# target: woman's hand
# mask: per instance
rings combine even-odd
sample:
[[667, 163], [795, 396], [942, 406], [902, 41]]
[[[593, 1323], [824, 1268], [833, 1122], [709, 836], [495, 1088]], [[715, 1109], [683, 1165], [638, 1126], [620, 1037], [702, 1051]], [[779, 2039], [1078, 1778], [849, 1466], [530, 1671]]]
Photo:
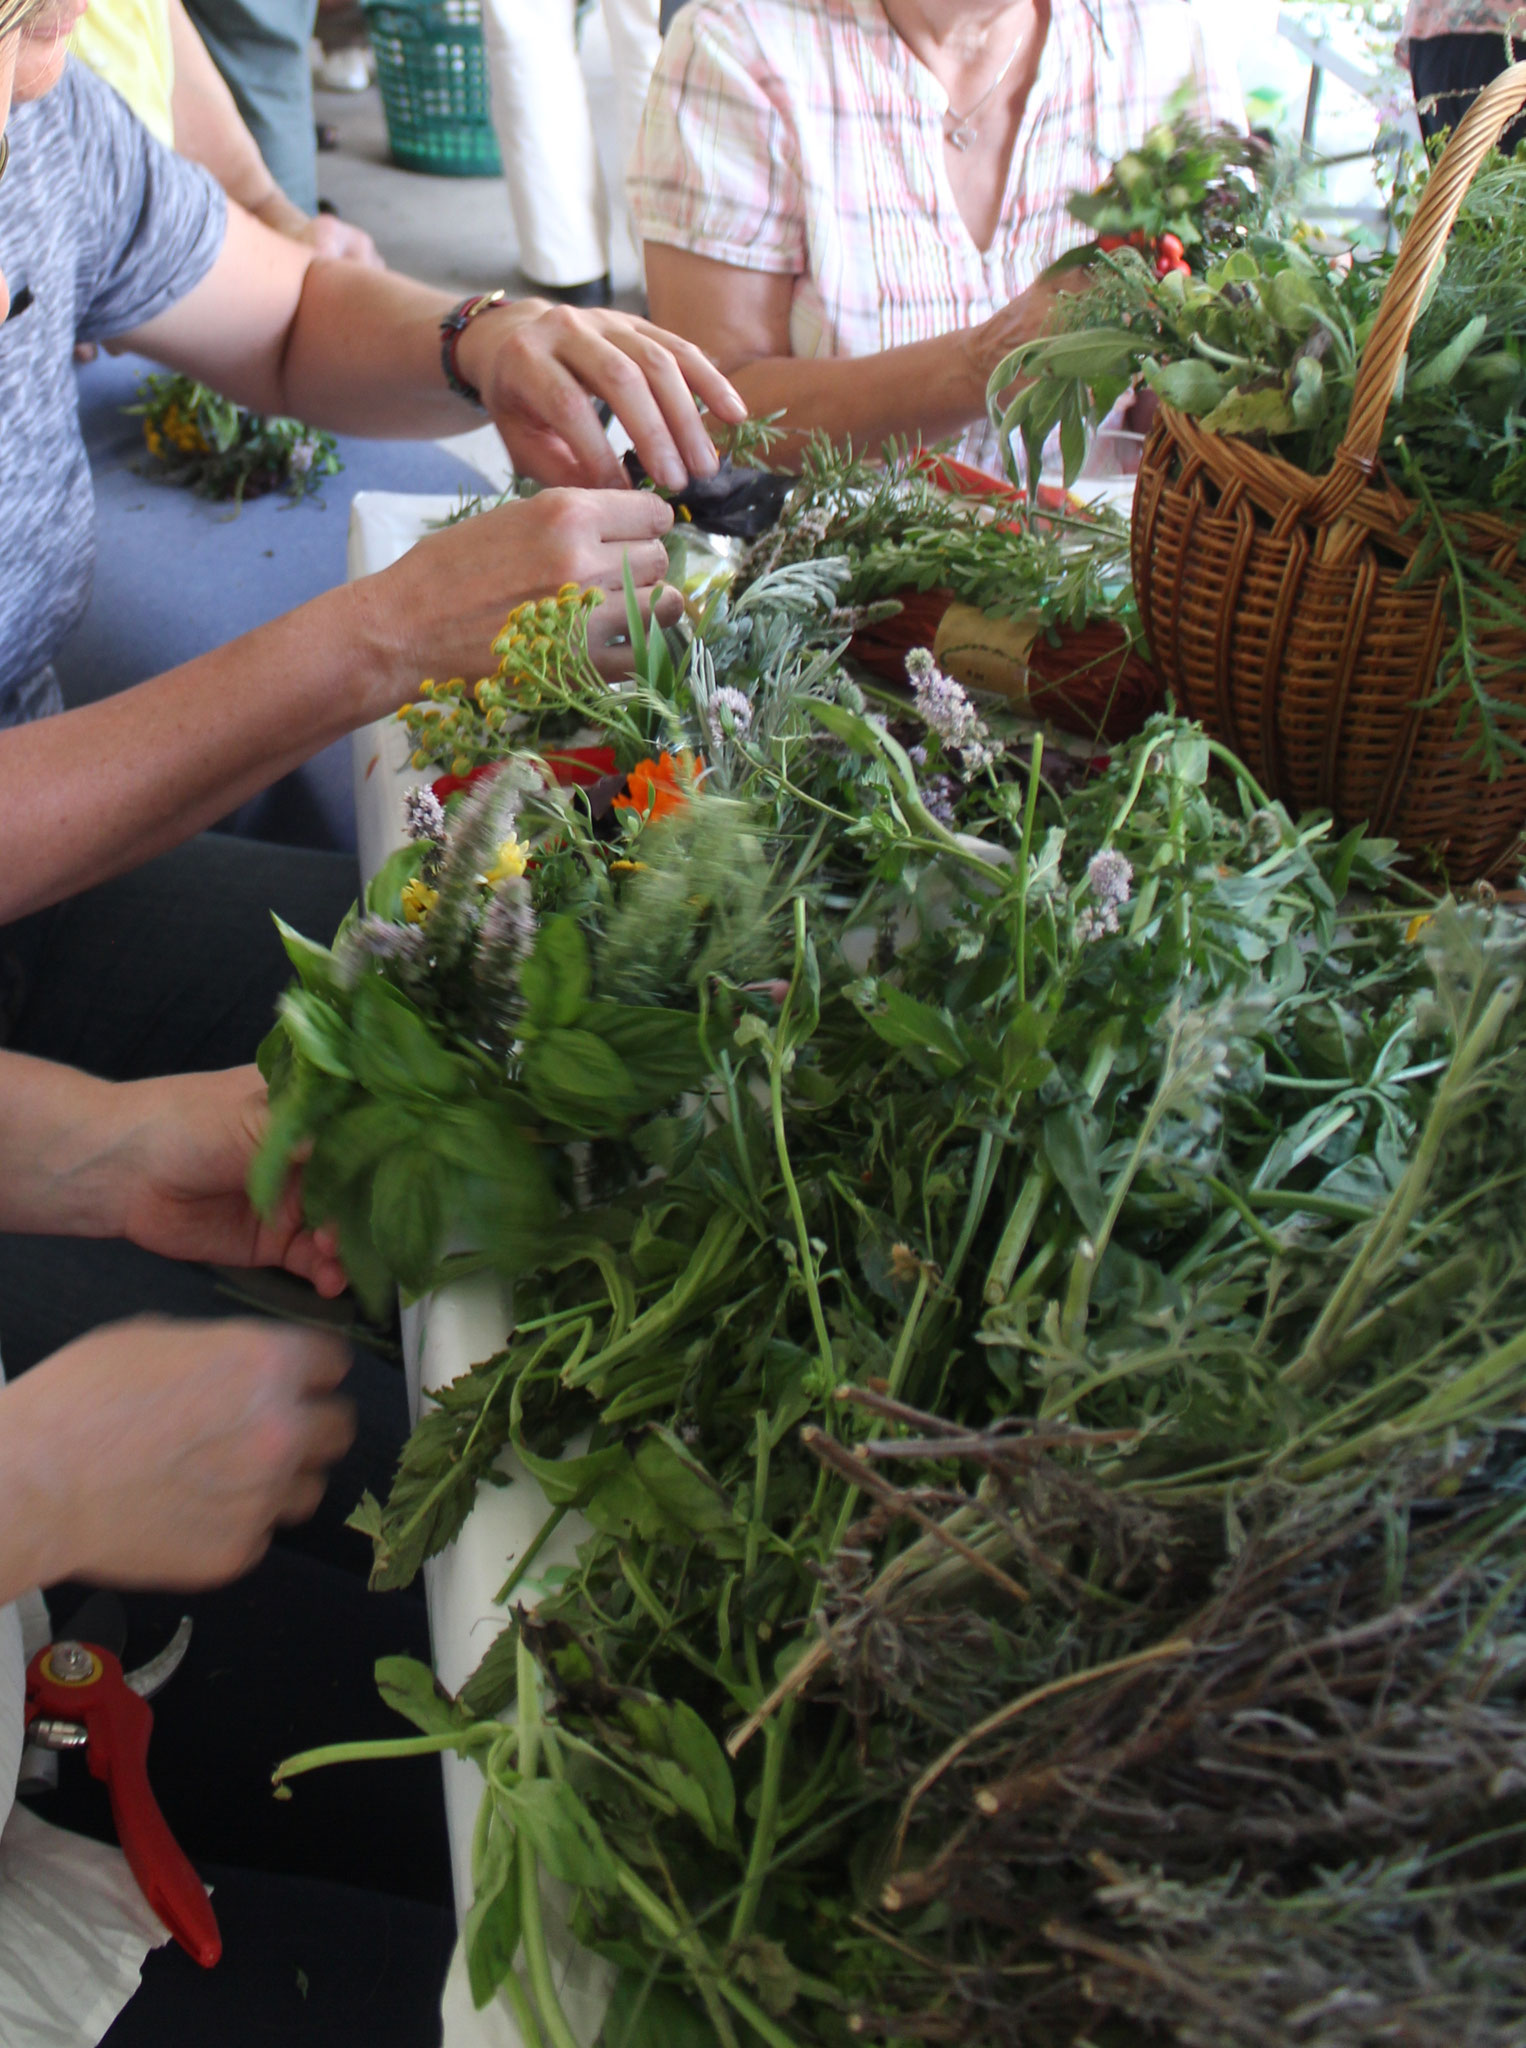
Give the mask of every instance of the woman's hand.
[[626, 479], [595, 412], [595, 400], [605, 400], [627, 431], [650, 476], [669, 488], [680, 489], [690, 478], [713, 476], [719, 460], [694, 402], [697, 396], [722, 422], [737, 423], [747, 416], [743, 399], [699, 347], [642, 319], [613, 311], [572, 309], [532, 299], [511, 303], [477, 317], [462, 335], [457, 355], [463, 375], [477, 387], [505, 442], [517, 472], [549, 484], [626, 489]]
[[590, 619], [590, 645], [607, 673], [629, 673], [629, 655], [610, 643], [625, 627], [623, 580], [627, 560], [645, 612], [669, 568], [661, 537], [673, 525], [671, 508], [649, 491], [575, 491], [558, 489], [487, 512], [425, 539], [380, 576], [352, 587], [364, 605], [375, 599], [397, 662], [393, 708], [427, 675], [480, 676], [496, 665], [490, 649], [509, 612], [521, 602], [553, 593], [566, 584], [609, 591], [616, 602]]
[[1091, 288], [1095, 280], [1087, 268], [1075, 267], [1060, 271], [1048, 270], [989, 320], [968, 331], [966, 341], [983, 399], [987, 382], [1000, 364], [1015, 350], [1048, 334], [1062, 300]]
[[0, 1603], [33, 1586], [73, 1577], [116, 1586], [187, 1590], [224, 1583], [258, 1563], [276, 1526], [308, 1519], [323, 1497], [327, 1468], [345, 1453], [355, 1433], [351, 1406], [335, 1394], [350, 1364], [347, 1347], [332, 1338], [273, 1324], [235, 1320], [195, 1324], [148, 1318], [100, 1329], [70, 1345], [0, 1392]]
[[268, 1123], [267, 1092], [257, 1069], [252, 1067], [118, 1085], [111, 1093], [102, 1169], [115, 1180], [120, 1209], [119, 1235], [165, 1257], [244, 1267], [281, 1267], [307, 1281], [325, 1298], [337, 1297], [348, 1284], [332, 1232], [304, 1227], [299, 1174], [293, 1174], [276, 1215], [266, 1221], [255, 1212], [246, 1193], [247, 1175]]

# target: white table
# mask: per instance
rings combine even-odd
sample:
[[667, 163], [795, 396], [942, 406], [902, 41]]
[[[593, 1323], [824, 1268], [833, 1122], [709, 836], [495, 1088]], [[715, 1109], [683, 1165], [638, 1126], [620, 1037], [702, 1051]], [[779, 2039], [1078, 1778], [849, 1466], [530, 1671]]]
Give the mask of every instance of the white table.
[[[436, 1672], [453, 1692], [467, 1680], [508, 1617], [494, 1597], [546, 1519], [550, 1507], [541, 1489], [507, 1453], [501, 1466], [514, 1480], [506, 1489], [484, 1488], [456, 1543], [424, 1568]], [[483, 1275], [428, 1297], [403, 1312], [403, 1338], [411, 1409], [415, 1416], [428, 1394], [501, 1348], [511, 1330], [511, 1310], [502, 1286]], [[353, 744], [359, 859], [366, 880], [403, 841], [402, 795], [421, 776], [410, 768], [406, 735], [393, 720], [357, 731]], [[352, 500], [348, 569], [352, 580], [388, 567], [456, 506], [454, 499], [367, 492]], [[546, 1920], [563, 2006], [580, 2041], [593, 2042], [602, 2024], [614, 1973], [569, 1942], [553, 1909]], [[442, 1760], [458, 1919], [463, 1919], [472, 1902], [471, 1843], [484, 1783], [476, 1764], [447, 1754]], [[474, 2011], [459, 1947], [446, 1990], [444, 2048], [523, 2048], [522, 2038], [503, 2002]], [[559, 1526], [537, 1560], [537, 1572], [571, 1564], [589, 1525], [571, 1514]], [[515, 1598], [533, 1599], [537, 1579], [530, 1577]]]

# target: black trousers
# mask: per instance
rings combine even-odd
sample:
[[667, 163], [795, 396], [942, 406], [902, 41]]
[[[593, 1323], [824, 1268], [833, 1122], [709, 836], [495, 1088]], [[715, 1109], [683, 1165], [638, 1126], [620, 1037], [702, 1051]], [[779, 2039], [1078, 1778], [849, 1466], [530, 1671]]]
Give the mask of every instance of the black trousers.
[[[1506, 69], [1508, 61], [1503, 34], [1457, 33], [1414, 40], [1409, 47], [1411, 76], [1422, 132], [1428, 141], [1442, 130], [1456, 129], [1481, 89]], [[1499, 146], [1509, 154], [1526, 138], [1526, 117], [1508, 128]], [[1526, 15], [1522, 16], [1522, 30], [1517, 39], [1518, 54], [1526, 59]]]
[[[430, 1656], [422, 1599], [366, 1592], [367, 1545], [342, 1525], [364, 1489], [385, 1490], [408, 1422], [397, 1366], [361, 1352], [346, 1388], [359, 1410], [359, 1436], [312, 1525], [284, 1534], [261, 1568], [235, 1586], [199, 1596], [129, 1595], [129, 1666], [152, 1656], [189, 1612], [197, 1625], [185, 1665], [158, 1701], [150, 1762], [154, 1790], [179, 1841], [215, 1888], [225, 1959], [205, 1974], [172, 1946], [148, 1958], [142, 1986], [107, 2038], [112, 2048], [249, 2048], [312, 2042], [325, 2048], [436, 2048], [439, 2000], [453, 1936], [448, 1853], [436, 1760], [344, 1768], [300, 1781], [290, 1802], [273, 1799], [269, 1772], [284, 1756], [319, 1744], [409, 1733], [375, 1693], [373, 1666], [381, 1655]], [[130, 875], [0, 931], [5, 1044], [118, 1080], [240, 1064], [252, 1058], [290, 973], [269, 913], [326, 940], [357, 892], [349, 858], [207, 835]], [[247, 1312], [212, 1273], [120, 1245], [0, 1234], [0, 1349], [13, 1375], [99, 1324], [146, 1311], [196, 1317]], [[45, 1819], [111, 1840], [109, 1804], [78, 1758], [63, 1757], [59, 1789], [35, 1803]], [[83, 1589], [49, 1589], [55, 1623], [64, 1626]]]

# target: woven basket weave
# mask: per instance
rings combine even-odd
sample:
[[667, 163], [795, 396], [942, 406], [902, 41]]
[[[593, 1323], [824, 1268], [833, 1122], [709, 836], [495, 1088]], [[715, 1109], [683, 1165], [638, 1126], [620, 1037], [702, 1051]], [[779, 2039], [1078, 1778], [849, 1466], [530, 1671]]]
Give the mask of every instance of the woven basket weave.
[[[1518, 863], [1526, 815], [1526, 763], [1507, 757], [1503, 774], [1491, 781], [1476, 749], [1477, 727], [1458, 690], [1431, 704], [1442, 656], [1453, 636], [1442, 575], [1408, 584], [1405, 572], [1426, 529], [1414, 502], [1389, 481], [1377, 459], [1386, 417], [1416, 318], [1468, 190], [1493, 143], [1526, 105], [1526, 63], [1506, 71], [1479, 95], [1434, 172], [1394, 270], [1359, 370], [1347, 432], [1327, 476], [1316, 478], [1238, 438], [1206, 433], [1197, 421], [1164, 406], [1143, 453], [1131, 547], [1138, 602], [1158, 672], [1183, 709], [1229, 745], [1289, 809], [1328, 808], [1344, 827], [1364, 822], [1414, 855], [1439, 861], [1454, 886], [1508, 872]], [[1468, 548], [1526, 593], [1522, 524], [1482, 513], [1448, 516]], [[1501, 633], [1480, 643], [1489, 661], [1507, 664], [1489, 688], [1504, 704], [1526, 706], [1526, 633]]]

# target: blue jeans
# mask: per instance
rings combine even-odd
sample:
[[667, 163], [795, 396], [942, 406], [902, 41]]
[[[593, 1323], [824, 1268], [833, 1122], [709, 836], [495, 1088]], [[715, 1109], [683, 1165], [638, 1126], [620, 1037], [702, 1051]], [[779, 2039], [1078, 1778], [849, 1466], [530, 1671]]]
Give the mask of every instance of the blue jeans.
[[187, 9], [228, 85], [270, 171], [289, 199], [309, 215], [317, 206], [315, 129], [308, 47], [316, 19], [317, 0], [186, 0]]

